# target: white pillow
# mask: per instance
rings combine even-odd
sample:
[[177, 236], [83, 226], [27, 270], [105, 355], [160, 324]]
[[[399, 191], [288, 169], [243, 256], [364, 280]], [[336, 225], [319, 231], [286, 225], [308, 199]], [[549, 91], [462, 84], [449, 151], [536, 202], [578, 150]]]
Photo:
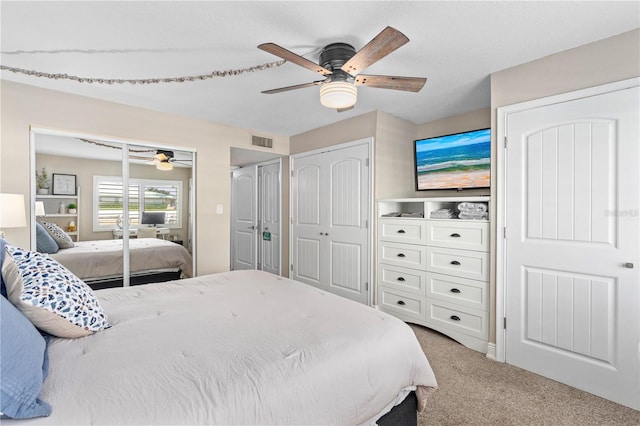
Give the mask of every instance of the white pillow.
[[41, 223], [45, 229], [51, 236], [56, 242], [60, 248], [70, 248], [74, 247], [74, 243], [71, 237], [61, 228], [57, 224], [50, 222], [45, 221], [41, 221]]
[[2, 267], [2, 274], [7, 289], [8, 299], [38, 328], [56, 337], [73, 338], [86, 336], [110, 327], [106, 315], [90, 287], [63, 266], [45, 254], [24, 250], [7, 244], [5, 257]]

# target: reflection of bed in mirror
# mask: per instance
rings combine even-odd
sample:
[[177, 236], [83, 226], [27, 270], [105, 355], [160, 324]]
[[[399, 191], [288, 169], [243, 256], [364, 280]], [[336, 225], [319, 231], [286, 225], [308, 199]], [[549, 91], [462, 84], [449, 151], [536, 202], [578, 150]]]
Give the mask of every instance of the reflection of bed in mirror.
[[[50, 256], [59, 262], [94, 289], [122, 286], [123, 262], [123, 239], [111, 240], [82, 241], [74, 243], [74, 247], [62, 249]], [[129, 239], [130, 267], [130, 284], [133, 285], [167, 281], [175, 279], [192, 277], [192, 257], [185, 247], [170, 241], [154, 238]]]

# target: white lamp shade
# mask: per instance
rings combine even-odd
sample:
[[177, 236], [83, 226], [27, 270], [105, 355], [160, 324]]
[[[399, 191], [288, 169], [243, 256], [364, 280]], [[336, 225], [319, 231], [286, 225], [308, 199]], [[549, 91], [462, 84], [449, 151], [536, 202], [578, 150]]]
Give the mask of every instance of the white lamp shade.
[[45, 211], [44, 202], [42, 201], [36, 201], [35, 204], [35, 215], [38, 216], [43, 216], [47, 213]]
[[351, 83], [339, 81], [322, 84], [320, 87], [320, 101], [323, 106], [336, 109], [347, 108], [355, 105], [357, 98], [357, 89], [355, 85]]
[[26, 227], [26, 219], [24, 201], [24, 194], [8, 194], [2, 193], [0, 196], [0, 228], [13, 228]]
[[165, 171], [168, 171], [173, 169], [173, 164], [167, 161], [162, 161], [156, 164], [157, 169]]

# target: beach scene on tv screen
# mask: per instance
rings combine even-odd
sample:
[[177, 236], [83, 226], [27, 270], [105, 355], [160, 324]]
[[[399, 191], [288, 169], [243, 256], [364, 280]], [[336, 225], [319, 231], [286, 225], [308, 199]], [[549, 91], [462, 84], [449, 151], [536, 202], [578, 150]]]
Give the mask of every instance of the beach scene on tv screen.
[[475, 131], [420, 140], [416, 141], [416, 169], [418, 190], [432, 189], [477, 188], [490, 186], [490, 157], [491, 153], [490, 128]]

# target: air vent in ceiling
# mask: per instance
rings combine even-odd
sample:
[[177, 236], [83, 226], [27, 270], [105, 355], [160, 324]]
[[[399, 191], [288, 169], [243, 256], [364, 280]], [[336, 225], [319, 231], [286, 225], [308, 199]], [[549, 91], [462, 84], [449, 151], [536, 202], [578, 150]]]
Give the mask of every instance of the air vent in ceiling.
[[252, 145], [257, 146], [269, 148], [273, 148], [273, 139], [269, 138], [261, 137], [253, 135], [252, 138]]

